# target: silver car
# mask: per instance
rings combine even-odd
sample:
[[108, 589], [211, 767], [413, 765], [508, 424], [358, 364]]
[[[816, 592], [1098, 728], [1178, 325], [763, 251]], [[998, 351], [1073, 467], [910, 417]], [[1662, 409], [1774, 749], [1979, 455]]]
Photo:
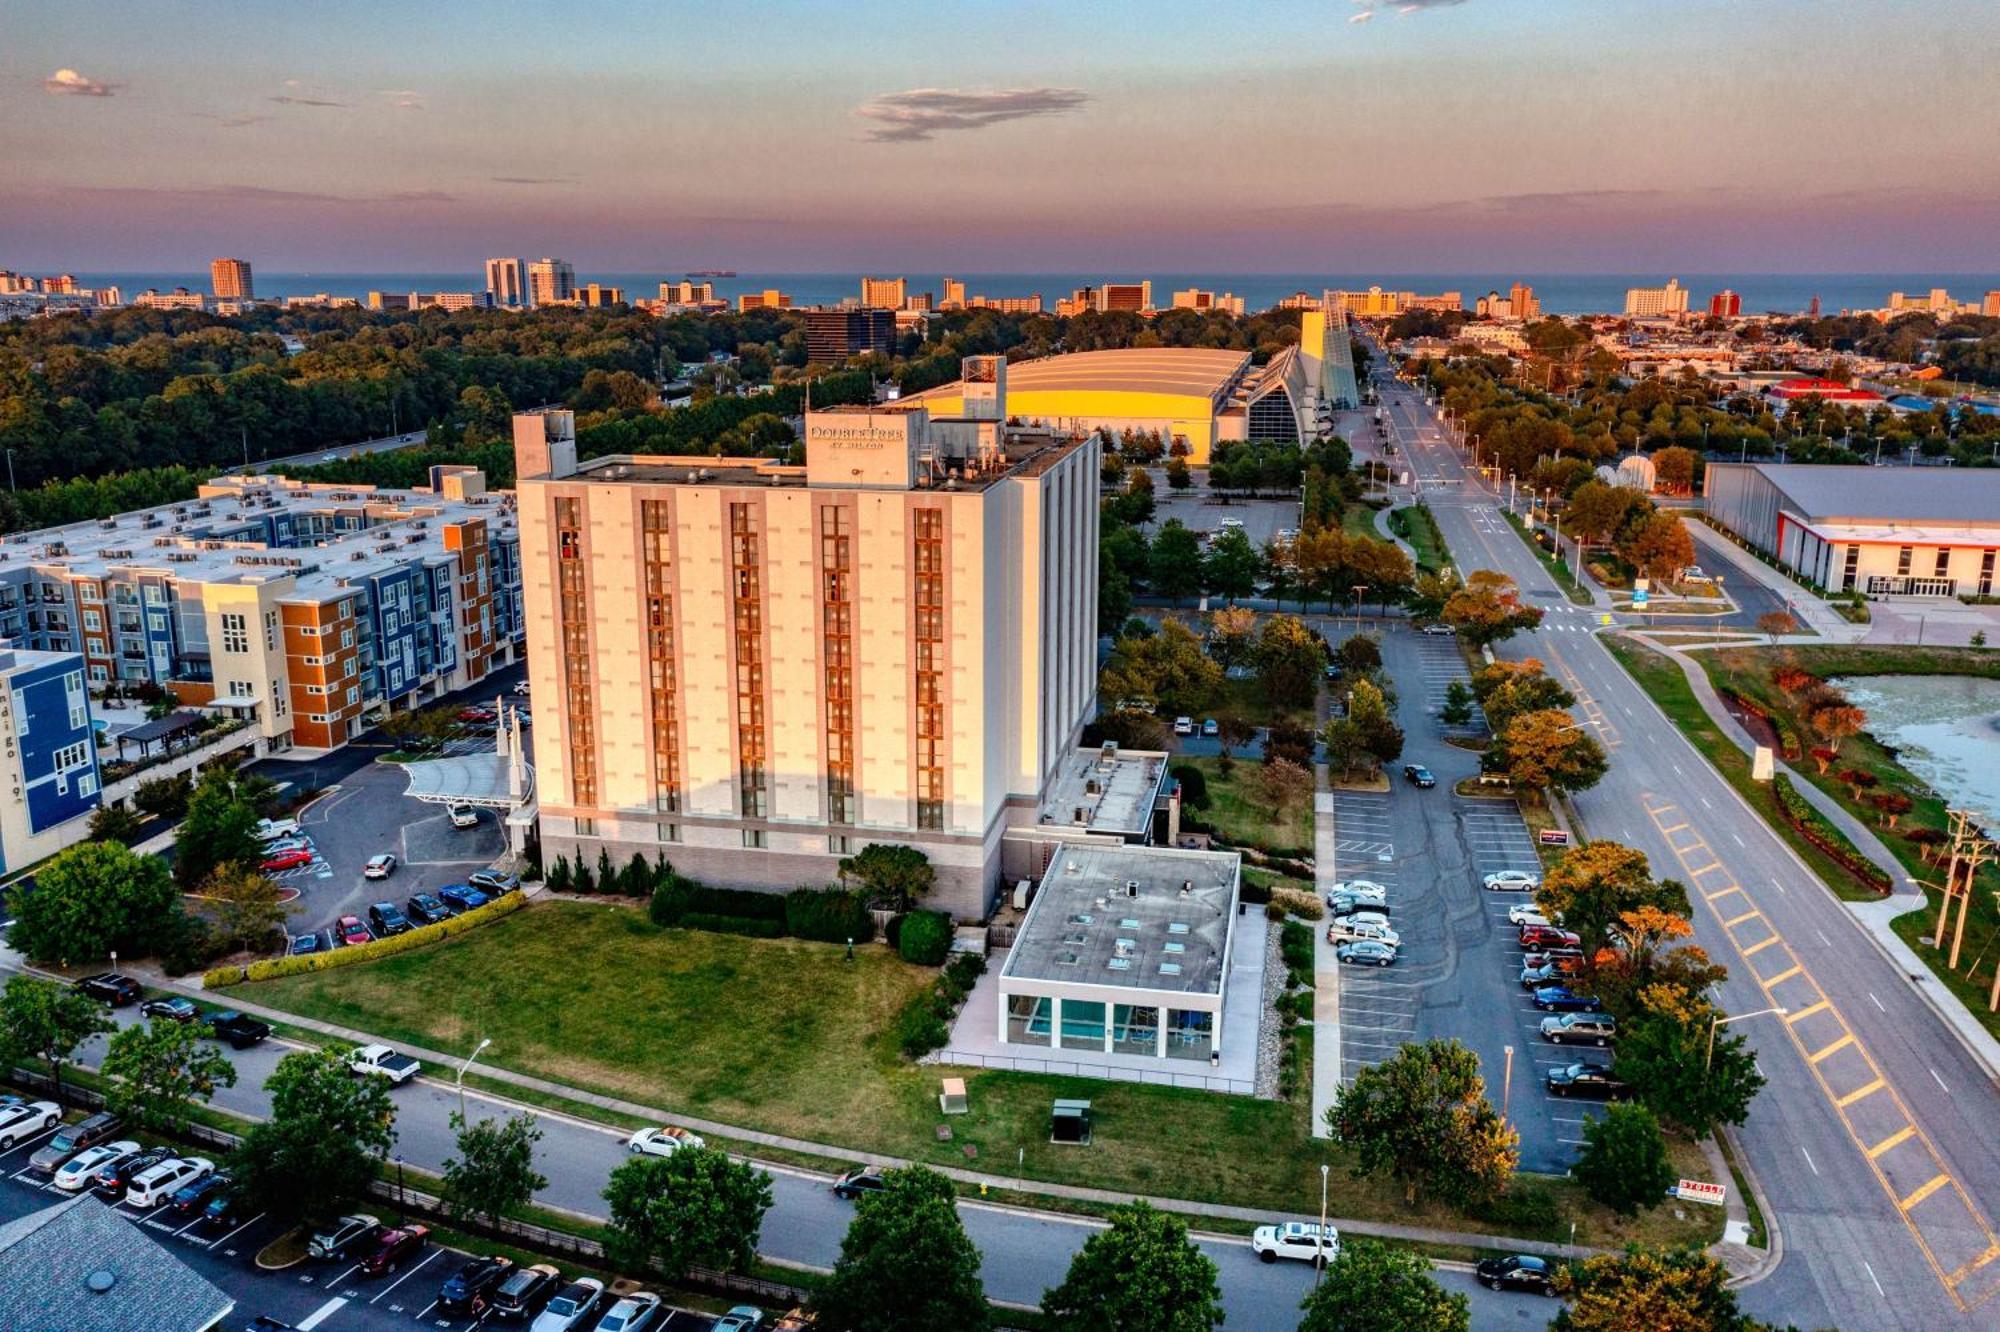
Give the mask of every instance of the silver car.
[[581, 1277], [569, 1283], [551, 1299], [531, 1325], [530, 1332], [581, 1332], [600, 1305], [605, 1291], [603, 1283], [593, 1278]]
[[1342, 964], [1388, 966], [1396, 962], [1397, 948], [1385, 942], [1372, 939], [1361, 939], [1341, 943], [1336, 950], [1336, 957]]

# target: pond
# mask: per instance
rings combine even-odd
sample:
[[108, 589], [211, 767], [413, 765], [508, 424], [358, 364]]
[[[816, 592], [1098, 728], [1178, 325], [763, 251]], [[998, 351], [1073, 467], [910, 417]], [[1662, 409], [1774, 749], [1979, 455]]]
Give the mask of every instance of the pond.
[[1883, 743], [1897, 748], [1904, 766], [1956, 807], [1972, 809], [1987, 828], [2000, 827], [2000, 680], [1960, 676], [1905, 676], [1887, 675], [1833, 680], [1870, 717], [1868, 731]]

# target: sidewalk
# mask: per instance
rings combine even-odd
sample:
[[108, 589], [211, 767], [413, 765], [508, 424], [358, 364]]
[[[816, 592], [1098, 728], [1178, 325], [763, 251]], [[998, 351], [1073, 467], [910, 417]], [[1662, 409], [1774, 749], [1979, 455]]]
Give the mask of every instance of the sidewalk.
[[[1417, 552], [1411, 543], [1393, 532], [1389, 524], [1389, 515], [1397, 506], [1392, 504], [1373, 512], [1373, 525], [1383, 539], [1393, 542], [1409, 557], [1414, 565], [1417, 560]], [[1421, 499], [1413, 498], [1412, 503], [1420, 503]]]
[[[1822, 638], [1835, 643], [1857, 642], [1868, 634], [1868, 626], [1851, 624], [1817, 596], [1730, 541], [1698, 518], [1691, 518], [1683, 524], [1699, 546], [1726, 561], [1731, 576], [1752, 578], [1787, 601], [1798, 617]], [[1697, 550], [1698, 559], [1705, 552]]]
[[[1863, 932], [1907, 979], [1912, 989], [1952, 1031], [1990, 1078], [2000, 1083], [2000, 1042], [1942, 985], [1929, 966], [1892, 930], [1890, 922], [1905, 913], [1926, 908], [1926, 898], [1874, 831], [1780, 759], [1774, 767], [1789, 778], [1794, 789], [1843, 834], [1868, 858], [1889, 874], [1895, 887], [1890, 897], [1870, 902], [1840, 902], [1862, 927]], [[1670, 654], [1689, 682], [1694, 694], [1719, 730], [1746, 753], [1753, 753], [1756, 745], [1731, 716], [1716, 694], [1704, 670], [1683, 654]]]
[[[1313, 1050], [1310, 1130], [1313, 1137], [1323, 1139], [1331, 1136], [1325, 1119], [1341, 1084], [1340, 973], [1333, 947], [1323, 931], [1315, 927]], [[1328, 770], [1323, 763], [1315, 765], [1315, 888], [1323, 899], [1337, 878], [1334, 796], [1328, 785]]]

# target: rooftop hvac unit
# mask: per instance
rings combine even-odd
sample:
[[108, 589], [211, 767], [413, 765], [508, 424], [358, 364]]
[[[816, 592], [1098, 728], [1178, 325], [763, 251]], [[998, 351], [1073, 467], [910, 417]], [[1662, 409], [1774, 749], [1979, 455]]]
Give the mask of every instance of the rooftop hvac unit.
[[1095, 778], [1086, 781], [1086, 795], [1095, 795], [1100, 794], [1100, 786]]
[[1194, 886], [1191, 880], [1183, 882], [1180, 891], [1180, 895], [1185, 898], [1190, 895]]
[[1017, 880], [1013, 893], [1013, 909], [1025, 911], [1028, 905], [1031, 889], [1031, 881], [1027, 879]]
[[1140, 887], [1140, 881], [1136, 880], [1126, 880], [1125, 885], [1126, 895], [1131, 898], [1135, 898], [1139, 895]]

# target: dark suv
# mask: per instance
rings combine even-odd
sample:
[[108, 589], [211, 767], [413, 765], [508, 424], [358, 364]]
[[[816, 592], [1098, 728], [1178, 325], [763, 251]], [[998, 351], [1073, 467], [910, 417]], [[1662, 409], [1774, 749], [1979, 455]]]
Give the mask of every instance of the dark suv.
[[474, 1257], [443, 1283], [437, 1299], [438, 1311], [448, 1314], [481, 1313], [487, 1308], [493, 1290], [514, 1268], [513, 1261], [503, 1256]]
[[385, 901], [373, 904], [368, 909], [368, 920], [377, 938], [399, 935], [411, 929], [410, 920], [392, 903]]
[[142, 990], [138, 983], [130, 977], [118, 973], [106, 972], [81, 979], [75, 984], [78, 990], [115, 1008], [137, 1002], [142, 996]]
[[123, 1124], [116, 1115], [106, 1112], [93, 1115], [74, 1125], [62, 1129], [30, 1157], [29, 1166], [37, 1174], [51, 1176], [73, 1156], [110, 1139]]

